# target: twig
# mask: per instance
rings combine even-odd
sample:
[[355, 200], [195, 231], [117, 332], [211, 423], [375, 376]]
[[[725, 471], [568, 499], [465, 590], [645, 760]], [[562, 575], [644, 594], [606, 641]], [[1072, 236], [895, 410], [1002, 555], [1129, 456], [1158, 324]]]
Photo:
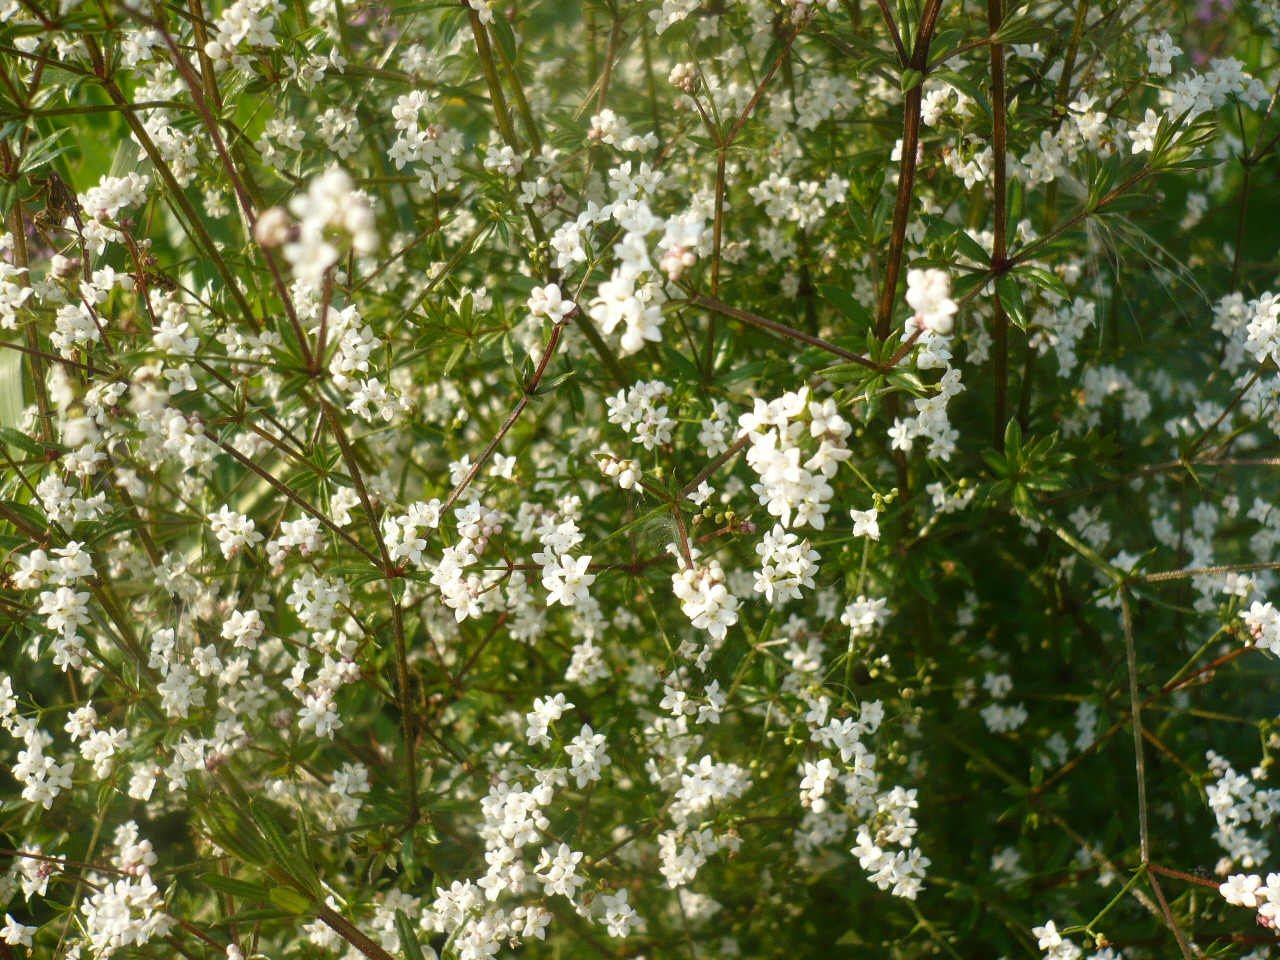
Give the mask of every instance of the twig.
[[1137, 579], [1147, 582], [1160, 582], [1190, 578], [1200, 576], [1208, 576], [1229, 573], [1253, 572], [1267, 570], [1280, 569], [1280, 561], [1245, 564], [1228, 565], [1182, 570], [1167, 571], [1137, 575]]
[[441, 509], [442, 515], [448, 512], [475, 478], [531, 401], [559, 344], [562, 333], [564, 320], [556, 323], [553, 328], [551, 337], [534, 374], [528, 383], [524, 385], [522, 395], [502, 426], [495, 435], [485, 450], [451, 492]]
[[686, 302], [737, 320], [754, 325], [789, 339], [816, 347], [852, 363], [856, 363], [871, 369], [878, 369], [877, 364], [863, 356], [843, 349], [820, 338], [777, 322], [698, 294], [693, 294]]
[[378, 557], [357, 541], [354, 537], [331, 520], [327, 515], [302, 497], [287, 485], [277, 479], [251, 459], [245, 456], [224, 440], [216, 440], [219, 446], [240, 463], [268, 482], [271, 486], [350, 545], [374, 564], [379, 565]]
[[[904, 117], [898, 185], [891, 234], [884, 275], [881, 282], [876, 324], [877, 337], [882, 340], [888, 338], [901, 267], [913, 194], [922, 111], [923, 79], [907, 92], [904, 102]], [[942, 0], [927, 0], [920, 22], [909, 66], [922, 74], [927, 67], [929, 50]]]
[[[994, 208], [993, 247], [990, 265], [992, 272], [998, 274], [1006, 268], [1006, 214], [1007, 192], [1006, 168], [1007, 146], [1004, 44], [992, 43], [989, 47], [992, 79], [991, 104], [993, 123], [993, 198]], [[999, 296], [992, 299], [993, 315], [993, 366], [995, 385], [993, 428], [994, 445], [997, 451], [1003, 453], [1005, 429], [1007, 421], [1009, 349], [1008, 344], [1008, 318]], [[992, 36], [996, 34], [1002, 21], [1002, 0], [988, 0], [988, 25]]]
[[1134, 737], [1140, 843], [1141, 862], [1144, 866], [1150, 862], [1150, 843], [1145, 775], [1145, 762], [1137, 670], [1131, 601], [1127, 585], [1121, 587], [1120, 595], [1131, 708], [1130, 717]]
[[[36, 401], [41, 439], [46, 445], [53, 442], [53, 416], [43, 359], [44, 353], [39, 348], [39, 336], [34, 322], [28, 322], [23, 325], [27, 345], [24, 351], [31, 356], [31, 377]], [[10, 213], [10, 234], [13, 239], [14, 265], [20, 271], [17, 275], [17, 282], [22, 289], [30, 286], [29, 260], [25, 234], [25, 225], [22, 213], [22, 201], [17, 200]]]
[[908, 65], [908, 55], [902, 40], [899, 28], [890, 11], [886, 0], [877, 0], [882, 17], [885, 22], [897, 52], [900, 64], [904, 66]]
[[735, 456], [750, 442], [750, 434], [745, 434], [740, 437], [692, 480], [687, 483], [677, 494], [677, 499], [684, 499], [698, 489], [698, 487]]
[[386, 583], [391, 610], [397, 669], [398, 697], [405, 753], [406, 787], [409, 812], [407, 820], [408, 829], [412, 829], [419, 820], [418, 782], [416, 753], [417, 747], [417, 727], [410, 689], [410, 681], [407, 659], [407, 651], [401, 599], [395, 595], [395, 583], [388, 579]]

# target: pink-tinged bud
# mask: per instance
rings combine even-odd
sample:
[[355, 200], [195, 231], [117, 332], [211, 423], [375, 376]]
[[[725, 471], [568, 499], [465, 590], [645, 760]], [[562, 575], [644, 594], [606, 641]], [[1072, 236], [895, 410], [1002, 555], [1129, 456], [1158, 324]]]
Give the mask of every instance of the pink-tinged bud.
[[52, 258], [50, 263], [52, 274], [56, 277], [62, 277], [71, 275], [75, 273], [80, 269], [80, 258], [68, 258], [59, 254], [55, 254]]

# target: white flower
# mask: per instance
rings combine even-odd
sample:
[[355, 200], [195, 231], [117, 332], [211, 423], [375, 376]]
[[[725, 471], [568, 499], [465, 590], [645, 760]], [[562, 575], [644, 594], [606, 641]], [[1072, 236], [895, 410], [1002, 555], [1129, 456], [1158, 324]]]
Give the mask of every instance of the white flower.
[[467, 0], [467, 5], [478, 14], [481, 23], [486, 25], [494, 23], [494, 15], [486, 0]]
[[528, 306], [533, 315], [538, 317], [545, 316], [556, 322], [560, 321], [576, 307], [572, 299], [563, 299], [559, 285], [552, 283], [544, 287], [534, 287], [528, 302]]
[[587, 572], [591, 559], [589, 555], [575, 559], [566, 555], [558, 558], [558, 564], [549, 564], [543, 568], [542, 584], [548, 592], [547, 604], [559, 603], [567, 606], [574, 606], [590, 599], [588, 587], [596, 580], [596, 576]]
[[560, 719], [564, 711], [574, 708], [574, 704], [567, 702], [564, 693], [558, 693], [554, 697], [544, 698], [535, 698], [533, 702], [533, 710], [525, 716], [527, 728], [526, 735], [530, 746], [550, 746], [548, 734], [550, 724]]
[[810, 808], [816, 813], [822, 813], [828, 805], [824, 795], [835, 775], [835, 771], [831, 759], [823, 758], [816, 763], [806, 762], [802, 766], [803, 777], [800, 787], [800, 794], [802, 805]]
[[509, 146], [503, 146], [490, 150], [484, 161], [484, 168], [493, 170], [510, 177], [515, 177], [523, 167], [523, 158]]
[[580, 732], [565, 749], [572, 761], [569, 774], [576, 778], [577, 785], [581, 788], [589, 782], [601, 779], [601, 768], [613, 762], [604, 749], [606, 738], [604, 734], [595, 734], [589, 725], [584, 724]]
[[628, 892], [624, 887], [613, 894], [605, 894], [599, 897], [597, 901], [605, 911], [604, 919], [609, 936], [621, 938], [626, 937], [642, 923], [638, 915], [628, 902]]
[[543, 893], [547, 896], [558, 893], [571, 899], [575, 897], [578, 887], [586, 882], [585, 878], [576, 874], [577, 866], [583, 857], [583, 853], [574, 851], [565, 843], [561, 843], [554, 854], [543, 848], [535, 876], [543, 883]]
[[1062, 944], [1063, 940], [1057, 931], [1054, 921], [1049, 920], [1042, 926], [1033, 928], [1032, 932], [1038, 941], [1038, 947], [1043, 951], [1051, 951]]
[[16, 921], [10, 914], [6, 913], [4, 927], [0, 929], [0, 938], [10, 945], [32, 947], [32, 935], [39, 929], [34, 926], [26, 926]]
[[246, 547], [252, 547], [264, 539], [263, 534], [257, 533], [254, 521], [246, 516], [235, 512], [225, 505], [217, 511], [206, 516], [218, 541], [224, 558], [230, 559], [240, 553]]
[[284, 244], [282, 250], [285, 259], [292, 265], [295, 277], [313, 290], [320, 290], [325, 273], [339, 260], [342, 251], [328, 239], [328, 232], [336, 229], [350, 236], [352, 246], [357, 253], [371, 253], [377, 248], [378, 242], [373, 211], [364, 195], [355, 189], [355, 184], [349, 174], [334, 166], [310, 182], [306, 193], [297, 195], [289, 202], [289, 209], [299, 220], [296, 239]]
[[717, 561], [712, 560], [707, 567], [684, 567], [672, 576], [673, 592], [681, 602], [682, 610], [696, 628], [707, 630], [715, 640], [724, 640], [728, 627], [737, 623], [739, 602], [738, 598], [730, 592], [724, 582], [725, 578], [723, 570]]
[[1254, 875], [1237, 874], [1230, 876], [1226, 882], [1222, 883], [1218, 888], [1229, 904], [1256, 909], [1259, 905], [1258, 889], [1262, 882], [1260, 876]]
[[950, 297], [950, 281], [948, 275], [942, 270], [930, 268], [926, 269], [913, 269], [908, 272], [906, 298], [907, 302], [915, 311], [914, 321], [923, 329], [945, 336], [951, 332], [953, 325], [953, 316], [959, 308]]
[[221, 628], [221, 635], [224, 639], [233, 640], [235, 646], [256, 649], [258, 640], [265, 630], [265, 626], [258, 611], [254, 610], [244, 611], [233, 611]]
[[878, 523], [878, 511], [873, 508], [865, 511], [851, 510], [851, 516], [854, 522], [853, 533], [854, 537], [865, 536], [873, 540], [879, 540], [880, 534]]
[[1148, 108], [1145, 113], [1145, 119], [1127, 134], [1132, 141], [1132, 153], [1136, 154], [1153, 150], [1155, 145], [1154, 141], [1160, 125], [1160, 119], [1153, 109]]

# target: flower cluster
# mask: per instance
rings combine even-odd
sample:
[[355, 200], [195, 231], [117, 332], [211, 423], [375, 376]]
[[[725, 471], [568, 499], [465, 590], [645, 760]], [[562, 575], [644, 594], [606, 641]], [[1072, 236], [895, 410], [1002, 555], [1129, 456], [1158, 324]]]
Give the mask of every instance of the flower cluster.
[[17, 957], [453, 958], [807, 954], [1130, 959], [1276, 953], [1280, 894], [1275, 858], [1280, 552], [1280, 230], [1265, 205], [1277, 192], [1277, 0], [839, 3], [834, 0], [637, 0], [627, 3], [208, 0], [191, 5], [0, 2], [0, 196], [0, 767], [5, 779], [0, 953]]
[[[784, 528], [809, 526], [823, 530], [834, 489], [828, 481], [835, 476], [840, 464], [852, 455], [845, 442], [853, 428], [839, 415], [835, 402], [811, 399], [809, 389], [802, 389], [768, 402], [757, 399], [752, 411], [739, 417], [739, 428], [751, 440], [746, 459], [760, 480], [751, 488], [770, 515], [778, 518]], [[805, 449], [815, 441], [816, 449], [806, 456]]]

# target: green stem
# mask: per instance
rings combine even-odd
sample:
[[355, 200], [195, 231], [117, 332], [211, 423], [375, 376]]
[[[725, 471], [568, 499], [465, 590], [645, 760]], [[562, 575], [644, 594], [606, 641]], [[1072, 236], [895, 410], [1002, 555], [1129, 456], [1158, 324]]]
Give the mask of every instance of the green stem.
[[542, 153], [542, 143], [539, 131], [518, 73], [515, 66], [510, 59], [501, 43], [491, 44], [489, 48], [497, 50], [499, 59], [511, 83], [511, 91], [531, 142], [531, 151], [534, 158]]
[[407, 659], [407, 651], [401, 599], [396, 596], [394, 582], [387, 580], [388, 602], [390, 603], [396, 656], [398, 696], [405, 752], [406, 788], [409, 811], [407, 827], [412, 830], [419, 820], [418, 776], [417, 771], [417, 725], [410, 687], [410, 678]]
[[1120, 594], [1131, 712], [1130, 716], [1134, 739], [1141, 862], [1144, 866], [1150, 862], [1150, 841], [1145, 774], [1145, 757], [1137, 669], [1136, 652], [1130, 594], [1128, 586], [1122, 586]]
[[354, 449], [333, 406], [324, 397], [318, 397], [325, 418], [338, 444], [359, 498], [369, 526], [374, 536], [381, 559], [381, 569], [386, 577], [391, 578], [395, 576], [394, 566], [389, 555], [378, 519], [357, 461]]
[[1149, 865], [1144, 863], [1137, 869], [1129, 880], [1106, 906], [1087, 924], [1081, 927], [1068, 928], [1062, 932], [1087, 932], [1091, 934], [1095, 933], [1095, 928], [1106, 916], [1131, 890], [1145, 875]]

